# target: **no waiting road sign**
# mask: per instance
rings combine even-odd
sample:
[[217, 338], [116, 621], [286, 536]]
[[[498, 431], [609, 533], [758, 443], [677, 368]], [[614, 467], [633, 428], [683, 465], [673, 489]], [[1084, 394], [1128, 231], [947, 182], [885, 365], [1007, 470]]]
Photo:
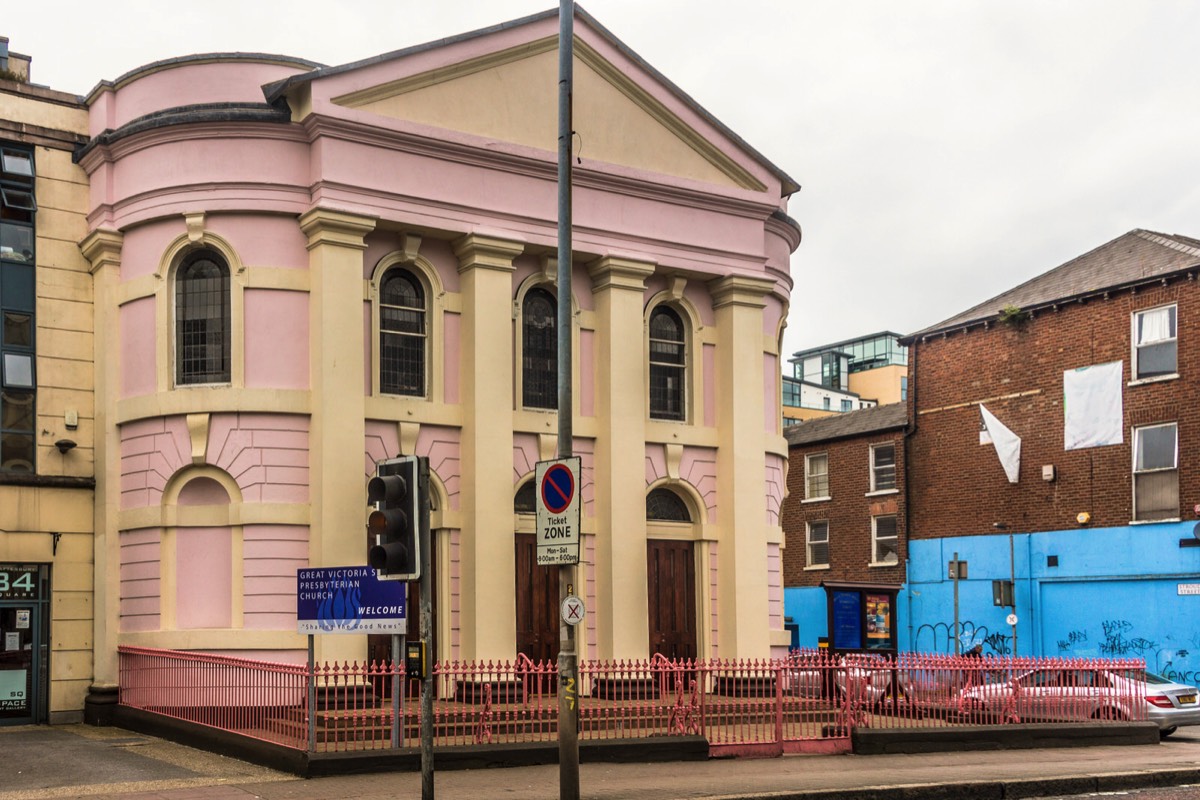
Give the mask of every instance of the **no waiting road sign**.
[[579, 490], [580, 460], [577, 456], [563, 459], [537, 462], [535, 470], [537, 529], [537, 564], [542, 565], [576, 564], [579, 560], [580, 528]]

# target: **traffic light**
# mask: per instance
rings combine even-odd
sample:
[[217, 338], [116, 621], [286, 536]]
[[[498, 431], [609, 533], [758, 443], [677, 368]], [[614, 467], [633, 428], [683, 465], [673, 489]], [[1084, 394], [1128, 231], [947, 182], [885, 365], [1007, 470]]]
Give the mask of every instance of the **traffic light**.
[[420, 458], [410, 456], [378, 462], [375, 476], [368, 481], [368, 503], [374, 506], [368, 517], [367, 525], [369, 534], [368, 565], [377, 571], [377, 578], [391, 580], [412, 580], [420, 577], [420, 533], [423, 503], [426, 487]]

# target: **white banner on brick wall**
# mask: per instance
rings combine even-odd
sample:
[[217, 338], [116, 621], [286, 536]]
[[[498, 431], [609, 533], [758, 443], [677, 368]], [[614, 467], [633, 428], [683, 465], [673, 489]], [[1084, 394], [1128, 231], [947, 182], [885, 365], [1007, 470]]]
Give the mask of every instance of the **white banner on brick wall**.
[[1080, 449], [1119, 444], [1123, 442], [1122, 361], [1064, 370], [1064, 446], [1066, 450]]

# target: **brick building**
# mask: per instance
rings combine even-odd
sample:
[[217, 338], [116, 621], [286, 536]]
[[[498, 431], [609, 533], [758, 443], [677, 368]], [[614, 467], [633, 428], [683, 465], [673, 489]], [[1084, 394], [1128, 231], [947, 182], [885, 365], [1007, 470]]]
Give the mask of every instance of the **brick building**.
[[[1200, 677], [1200, 582], [1198, 444], [1200, 413], [1194, 401], [1200, 366], [1199, 240], [1137, 229], [943, 322], [901, 339], [909, 348], [908, 432], [897, 451], [903, 573], [896, 603], [899, 648], [953, 652], [956, 642], [982, 642], [989, 653], [1143, 656], [1150, 669], [1190, 682]], [[828, 452], [830, 539], [840, 524], [860, 530], [847, 555], [833, 544], [826, 580], [863, 580], [874, 571], [853, 554], [870, 546], [863, 511], [843, 509], [836, 483], [838, 472], [867, 475], [873, 430], [838, 437], [801, 426], [790, 435], [793, 480], [784, 506], [786, 611], [800, 626], [800, 645], [810, 645], [825, 632], [824, 594], [814, 594], [814, 568], [805, 563], [807, 526], [821, 514], [822, 502], [805, 502], [804, 466], [814, 452]], [[950, 578], [952, 560], [959, 560], [957, 588]], [[1012, 599], [995, 596], [1013, 583]]]
[[784, 580], [788, 590], [788, 614], [803, 635], [802, 644], [813, 645], [811, 632], [825, 624], [827, 594], [822, 585], [847, 583], [896, 587], [903, 582], [906, 553], [905, 490], [905, 452], [906, 404], [894, 403], [815, 420], [785, 428], [789, 449], [788, 496], [783, 504], [782, 521], [788, 540], [784, 555]]

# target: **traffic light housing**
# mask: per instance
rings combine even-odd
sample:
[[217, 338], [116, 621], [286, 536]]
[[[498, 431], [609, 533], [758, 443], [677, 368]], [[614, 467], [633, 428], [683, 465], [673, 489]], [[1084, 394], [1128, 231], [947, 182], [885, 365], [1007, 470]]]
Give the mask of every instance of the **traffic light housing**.
[[377, 578], [388, 580], [412, 580], [420, 577], [420, 546], [427, 482], [421, 459], [413, 455], [379, 462], [376, 467], [376, 474], [367, 483], [368, 503], [374, 507], [369, 513], [367, 523], [370, 544], [368, 550], [368, 565], [377, 571]]

